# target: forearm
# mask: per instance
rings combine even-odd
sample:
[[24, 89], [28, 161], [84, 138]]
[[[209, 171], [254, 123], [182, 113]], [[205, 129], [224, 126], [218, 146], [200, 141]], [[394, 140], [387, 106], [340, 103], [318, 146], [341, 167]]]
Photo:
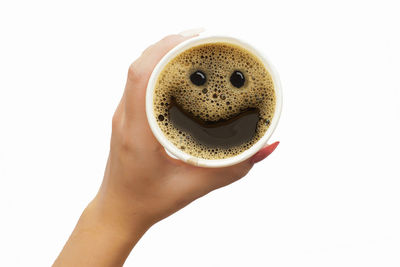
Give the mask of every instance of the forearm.
[[135, 221], [135, 216], [130, 215], [129, 218], [118, 212], [116, 207], [106, 206], [96, 197], [87, 207], [82, 214], [72, 234], [58, 257], [53, 266], [122, 266], [132, 249], [149, 227], [137, 217]]

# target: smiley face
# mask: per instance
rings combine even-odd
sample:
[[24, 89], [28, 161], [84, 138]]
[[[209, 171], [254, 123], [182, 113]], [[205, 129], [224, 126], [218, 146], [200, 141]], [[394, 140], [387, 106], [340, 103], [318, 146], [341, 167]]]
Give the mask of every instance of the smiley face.
[[260, 60], [244, 49], [228, 43], [213, 43], [194, 47], [181, 53], [168, 63], [162, 71], [156, 84], [154, 98], [154, 112], [160, 128], [171, 142], [179, 148], [195, 156], [208, 159], [223, 158], [231, 157], [245, 150], [258, 141], [268, 128], [275, 109], [275, 96], [272, 78]]

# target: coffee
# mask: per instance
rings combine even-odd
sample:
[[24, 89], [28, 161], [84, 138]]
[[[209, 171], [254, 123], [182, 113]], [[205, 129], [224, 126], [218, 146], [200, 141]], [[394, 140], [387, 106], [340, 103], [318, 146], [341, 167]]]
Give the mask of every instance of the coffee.
[[206, 159], [222, 159], [236, 156], [249, 148], [262, 137], [267, 130], [274, 114], [276, 101], [274, 86], [271, 76], [260, 60], [250, 52], [238, 46], [223, 42], [218, 42], [195, 46], [179, 54], [168, 63], [160, 73], [155, 87], [153, 103], [154, 114], [160, 128], [166, 137], [178, 148], [193, 156]]

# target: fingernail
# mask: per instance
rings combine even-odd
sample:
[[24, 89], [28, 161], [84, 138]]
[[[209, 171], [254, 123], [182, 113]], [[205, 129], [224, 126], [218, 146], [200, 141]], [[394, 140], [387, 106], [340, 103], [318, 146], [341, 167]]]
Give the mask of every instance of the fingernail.
[[197, 35], [205, 31], [205, 28], [201, 27], [197, 28], [196, 28], [183, 31], [178, 34], [182, 36], [184, 37], [188, 37]]
[[280, 142], [278, 141], [274, 143], [267, 146], [263, 148], [252, 157], [251, 162], [253, 164], [254, 164], [263, 160], [271, 154], [276, 148], [279, 144]]

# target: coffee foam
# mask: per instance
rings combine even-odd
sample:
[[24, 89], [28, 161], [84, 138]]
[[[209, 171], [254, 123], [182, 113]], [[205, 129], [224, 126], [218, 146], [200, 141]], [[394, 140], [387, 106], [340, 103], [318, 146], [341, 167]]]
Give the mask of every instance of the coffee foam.
[[[166, 137], [178, 148], [193, 156], [206, 159], [219, 159], [228, 158], [239, 154], [249, 148], [262, 137], [267, 130], [274, 114], [276, 101], [273, 82], [271, 76], [259, 59], [249, 52], [238, 46], [222, 42], [200, 45], [189, 49], [179, 54], [167, 64], [161, 72], [156, 83], [153, 102], [154, 114], [160, 128]], [[248, 108], [258, 108], [260, 117], [257, 126], [257, 130], [252, 140], [241, 145], [228, 148], [222, 148], [208, 147], [194, 140], [191, 135], [176, 128], [169, 120], [168, 109], [173, 99], [181, 107], [193, 116], [206, 121], [217, 121], [221, 119], [228, 119]], [[230, 76], [234, 70], [239, 70], [245, 75], [246, 81], [243, 87], [237, 88], [230, 83]], [[203, 86], [195, 86], [190, 79], [190, 75], [197, 70], [203, 71], [208, 79]]]

